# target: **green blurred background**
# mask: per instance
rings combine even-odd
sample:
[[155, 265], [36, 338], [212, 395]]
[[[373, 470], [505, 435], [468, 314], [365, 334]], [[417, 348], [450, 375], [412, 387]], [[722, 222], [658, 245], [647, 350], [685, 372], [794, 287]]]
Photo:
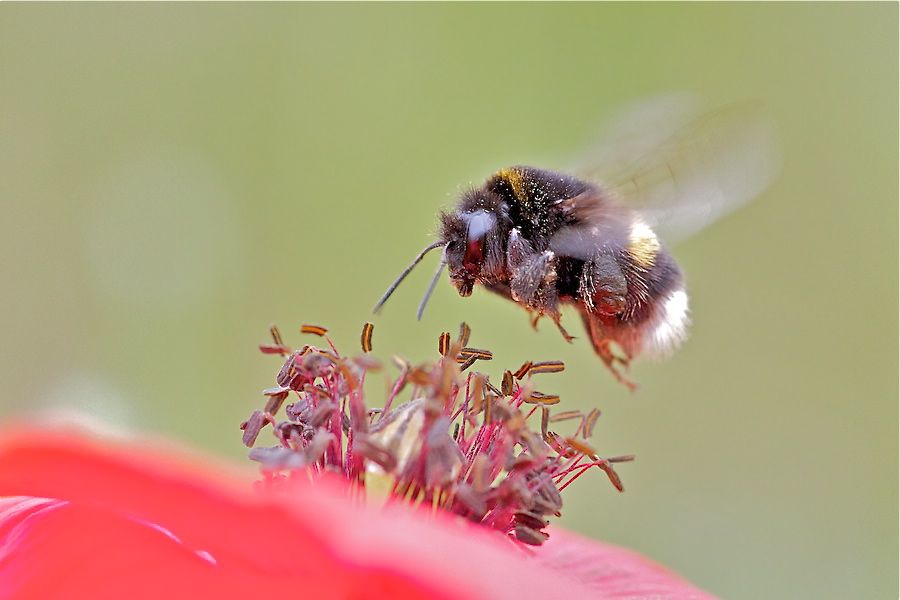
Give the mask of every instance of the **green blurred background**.
[[422, 323], [412, 316], [435, 259], [413, 275], [376, 321], [375, 346], [381, 356], [433, 357], [437, 333], [465, 319], [474, 327], [473, 343], [494, 350], [496, 370], [530, 359], [563, 359], [570, 368], [552, 384], [571, 406], [603, 408], [594, 443], [606, 454], [636, 453], [639, 461], [621, 469], [628, 490], [619, 496], [602, 476], [586, 477], [567, 493], [564, 524], [588, 535], [635, 548], [727, 598], [895, 598], [897, 594], [897, 317], [898, 303], [897, 4], [604, 5], [0, 5], [0, 238], [3, 417], [65, 406], [138, 430], [160, 433], [238, 460], [245, 456], [236, 425], [260, 402], [259, 389], [270, 385], [279, 361], [256, 352], [270, 322], [279, 323], [293, 344], [301, 321], [328, 324], [344, 349], [356, 349], [360, 326], [389, 280], [430, 237], [438, 207], [451, 205], [460, 187], [512, 162], [556, 166], [588, 141], [599, 120], [627, 101], [675, 90], [694, 91], [713, 103], [762, 98], [778, 123], [784, 151], [783, 176], [760, 199], [674, 250], [689, 276], [695, 321], [690, 342], [670, 361], [635, 368], [642, 390], [631, 396], [602, 369], [583, 336], [570, 347], [547, 324], [535, 335], [521, 309], [481, 291], [463, 300], [443, 281]]

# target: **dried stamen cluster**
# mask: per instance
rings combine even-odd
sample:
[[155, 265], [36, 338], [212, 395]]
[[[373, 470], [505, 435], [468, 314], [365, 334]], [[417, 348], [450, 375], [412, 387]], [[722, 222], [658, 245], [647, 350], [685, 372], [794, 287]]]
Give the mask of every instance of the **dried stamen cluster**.
[[[439, 336], [439, 360], [415, 366], [395, 357], [399, 371], [381, 408], [367, 408], [363, 383], [368, 372], [381, 370], [381, 364], [371, 356], [373, 325], [366, 323], [361, 338], [364, 355], [352, 358], [341, 356], [321, 326], [303, 325], [301, 332], [322, 336], [329, 349], [307, 345], [295, 351], [285, 345], [276, 327], [271, 329], [273, 343], [260, 346], [261, 351], [287, 357], [272, 388], [265, 390], [266, 404], [242, 424], [244, 444], [253, 448], [262, 429], [271, 425], [277, 445], [252, 449], [249, 456], [260, 463], [269, 477], [336, 472], [361, 489], [367, 478], [379, 474], [391, 477], [390, 498], [434, 507], [500, 531], [525, 544], [538, 545], [547, 539], [548, 517], [559, 515], [562, 507], [561, 491], [590, 468], [601, 468], [619, 491], [623, 488], [613, 464], [634, 459], [630, 455], [602, 459], [588, 443], [600, 410], [552, 412], [550, 408], [560, 402], [559, 396], [534, 390], [532, 375], [562, 371], [565, 365], [559, 361], [529, 363], [503, 374], [500, 390], [484, 374], [466, 371], [478, 360], [492, 360], [492, 352], [467, 346], [471, 330], [464, 323], [455, 342], [447, 332]], [[573, 434], [565, 437], [550, 430], [551, 425], [566, 421], [578, 422]], [[287, 398], [297, 398], [284, 407], [284, 419], [276, 417]]]

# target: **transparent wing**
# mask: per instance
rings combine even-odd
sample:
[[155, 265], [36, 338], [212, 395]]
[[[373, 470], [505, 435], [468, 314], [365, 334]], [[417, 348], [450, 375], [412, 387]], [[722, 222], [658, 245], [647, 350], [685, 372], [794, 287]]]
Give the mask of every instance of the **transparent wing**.
[[670, 94], [632, 105], [606, 128], [601, 142], [575, 170], [582, 176], [597, 182], [606, 193], [641, 213], [655, 232], [668, 242], [675, 242], [692, 234], [755, 197], [767, 187], [777, 173], [780, 163], [772, 124], [761, 106], [748, 103], [732, 105], [704, 112], [696, 98], [681, 94]]

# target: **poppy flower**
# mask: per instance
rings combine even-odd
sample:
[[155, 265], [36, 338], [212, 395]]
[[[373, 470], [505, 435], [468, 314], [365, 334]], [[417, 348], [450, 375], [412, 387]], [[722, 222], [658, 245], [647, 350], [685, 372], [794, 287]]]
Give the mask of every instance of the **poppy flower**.
[[[465, 371], [477, 361], [493, 358], [489, 351], [468, 347], [469, 329], [464, 324], [455, 343], [446, 332], [439, 340], [440, 359], [415, 366], [397, 358], [400, 370], [380, 408], [366, 408], [365, 376], [382, 368], [370, 353], [372, 324], [365, 325], [362, 357], [342, 357], [321, 326], [304, 326], [301, 331], [326, 338], [325, 350], [308, 344], [296, 351], [286, 346], [276, 328], [262, 352], [283, 356], [275, 387], [264, 390], [265, 405], [241, 424], [243, 441], [262, 470], [262, 477], [181, 451], [146, 443], [114, 441], [56, 429], [12, 428], [0, 434], [0, 599], [61, 598], [190, 598], [305, 597], [321, 599], [636, 598], [710, 598], [706, 594], [634, 553], [550, 528], [551, 519], [562, 514], [562, 491], [588, 471], [602, 470], [617, 490], [624, 489], [614, 466], [633, 456], [601, 458], [587, 442], [600, 411], [551, 413], [560, 397], [537, 391], [531, 375], [560, 372], [565, 366], [559, 361], [527, 363], [514, 372], [505, 371], [499, 389], [483, 374]], [[577, 423], [571, 435], [556, 434], [550, 426]], [[275, 446], [256, 446], [265, 430], [271, 432]]]
[[541, 547], [528, 554], [496, 533], [449, 516], [397, 504], [375, 510], [348, 498], [346, 485], [327, 478], [271, 488], [251, 485], [248, 474], [184, 452], [99, 439], [61, 430], [23, 428], [6, 430], [0, 439], [0, 598], [20, 599], [41, 598], [245, 598], [249, 597], [352, 598], [639, 598], [702, 599], [711, 597], [635, 553], [556, 530]]

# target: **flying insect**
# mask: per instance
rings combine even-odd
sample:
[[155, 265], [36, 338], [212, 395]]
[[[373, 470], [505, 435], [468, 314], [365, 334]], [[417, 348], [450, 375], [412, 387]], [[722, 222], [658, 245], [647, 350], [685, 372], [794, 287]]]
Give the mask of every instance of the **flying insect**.
[[682, 271], [666, 246], [695, 232], [758, 195], [768, 186], [777, 169], [772, 126], [759, 106], [743, 104], [702, 112], [692, 97], [668, 95], [633, 105], [608, 127], [601, 144], [592, 149], [571, 174], [527, 166], [506, 167], [491, 175], [483, 185], [463, 191], [455, 209], [440, 213], [437, 240], [426, 247], [394, 281], [376, 305], [376, 313], [413, 268], [432, 250], [442, 249], [442, 259], [418, 308], [419, 319], [445, 267], [460, 296], [470, 296], [477, 284], [526, 308], [535, 326], [541, 317], [551, 318], [567, 341], [574, 339], [561, 324], [561, 305], [572, 305], [579, 313], [595, 352], [619, 381], [632, 388], [635, 384], [622, 373], [636, 356], [666, 357], [684, 341], [689, 323], [689, 303]]

